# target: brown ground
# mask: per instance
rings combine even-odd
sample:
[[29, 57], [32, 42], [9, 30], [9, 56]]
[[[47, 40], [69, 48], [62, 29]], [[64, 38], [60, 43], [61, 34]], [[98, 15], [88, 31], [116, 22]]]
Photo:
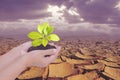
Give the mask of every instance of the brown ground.
[[[62, 50], [60, 52], [57, 61], [49, 65], [48, 70], [49, 68], [48, 72], [46, 72], [47, 75], [43, 77], [47, 80], [120, 80], [120, 40], [104, 40], [100, 39], [94, 40], [85, 40], [79, 39], [81, 40], [71, 40], [67, 41], [65, 40], [55, 44], [60, 45], [62, 46]], [[8, 38], [10, 39], [0, 39], [0, 55], [1, 55], [7, 52], [14, 47], [28, 40], [18, 40], [12, 39]], [[32, 78], [34, 79], [29, 79], [32, 80], [42, 80], [39, 78]]]

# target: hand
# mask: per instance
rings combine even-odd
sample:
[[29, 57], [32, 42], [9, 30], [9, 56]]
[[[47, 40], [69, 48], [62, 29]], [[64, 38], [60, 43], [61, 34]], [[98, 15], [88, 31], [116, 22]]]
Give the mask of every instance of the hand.
[[22, 54], [23, 56], [26, 60], [27, 61], [26, 64], [27, 68], [29, 66], [35, 66], [44, 67], [51, 63], [52, 62], [56, 59], [59, 51], [60, 51], [61, 47], [59, 46], [53, 45], [55, 44], [49, 44], [54, 46], [57, 48], [55, 49], [41, 50], [36, 50], [28, 52], [27, 51], [30, 46], [31, 48], [31, 42], [26, 42], [28, 43], [25, 43], [22, 45], [21, 46], [19, 49], [22, 48], [21, 52], [21, 56]]
[[44, 67], [46, 66], [54, 60], [55, 60], [56, 57], [57, 59], [57, 55], [61, 48], [59, 46], [55, 46], [56, 48], [56, 49], [40, 50], [36, 50], [29, 52], [27, 52], [28, 48], [32, 47], [31, 46], [31, 42], [27, 42], [19, 46], [14, 48], [7, 53], [1, 56], [0, 59], [0, 73], [1, 71], [0, 76], [0, 80], [13, 80], [23, 71], [28, 67], [31, 66], [37, 66]]

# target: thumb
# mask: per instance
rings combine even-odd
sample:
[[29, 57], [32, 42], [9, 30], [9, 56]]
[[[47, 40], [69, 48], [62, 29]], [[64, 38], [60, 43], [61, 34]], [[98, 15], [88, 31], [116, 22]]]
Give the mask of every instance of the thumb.
[[27, 52], [28, 48], [30, 48], [32, 46], [32, 42], [30, 41], [26, 42], [21, 45], [22, 50], [26, 52]]
[[39, 53], [44, 56], [45, 55], [52, 55], [54, 53], [54, 49], [50, 49], [48, 50], [35, 50], [28, 53], [31, 54], [35, 53], [34, 54], [36, 53], [39, 54]]

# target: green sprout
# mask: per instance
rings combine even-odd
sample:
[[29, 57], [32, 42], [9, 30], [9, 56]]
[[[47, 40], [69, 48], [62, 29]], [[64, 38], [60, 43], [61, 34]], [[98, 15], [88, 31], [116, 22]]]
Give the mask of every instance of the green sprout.
[[31, 40], [32, 38], [32, 46], [35, 47], [42, 45], [45, 47], [46, 47], [50, 40], [51, 41], [59, 41], [60, 39], [58, 35], [57, 34], [53, 34], [54, 28], [55, 27], [53, 27], [47, 23], [46, 22], [42, 25], [38, 24], [38, 28], [36, 29], [39, 31], [33, 31], [29, 33], [28, 32], [28, 36]]

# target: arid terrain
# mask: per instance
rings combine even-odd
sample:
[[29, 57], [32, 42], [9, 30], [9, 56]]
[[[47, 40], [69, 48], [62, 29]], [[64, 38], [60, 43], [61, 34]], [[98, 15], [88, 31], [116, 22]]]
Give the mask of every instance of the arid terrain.
[[[63, 46], [60, 52], [59, 53], [58, 57], [55, 61], [45, 68], [33, 67], [27, 68], [29, 69], [25, 71], [18, 77], [19, 79], [17, 80], [120, 80], [120, 40], [112, 40], [98, 39], [94, 40], [86, 39], [79, 39], [75, 40], [63, 40], [55, 44]], [[0, 39], [0, 55], [2, 55], [4, 54], [14, 47], [23, 43], [24, 42], [28, 41], [26, 40], [15, 39], [9, 38], [5, 38], [7, 39]]]

